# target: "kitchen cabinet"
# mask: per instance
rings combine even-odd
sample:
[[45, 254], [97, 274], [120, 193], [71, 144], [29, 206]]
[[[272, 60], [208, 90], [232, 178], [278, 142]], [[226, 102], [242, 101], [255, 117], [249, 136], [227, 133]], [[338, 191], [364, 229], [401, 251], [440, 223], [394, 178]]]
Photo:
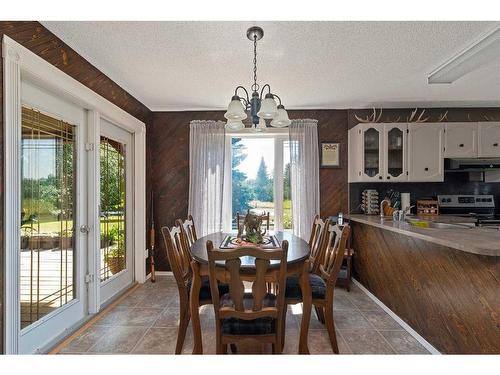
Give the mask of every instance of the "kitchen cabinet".
[[434, 181], [444, 181], [444, 123], [410, 123], [408, 126], [408, 170], [409, 176], [408, 180], [413, 182]]
[[388, 123], [384, 124], [368, 124], [360, 124], [350, 130], [348, 134], [349, 142], [349, 169], [348, 176], [349, 182], [369, 182], [398, 181], [407, 181], [407, 124]]
[[465, 123], [456, 122], [454, 123], [448, 123], [444, 124], [445, 130], [444, 138], [445, 138], [444, 158], [474, 158], [478, 156], [478, 123], [465, 122]]
[[348, 182], [357, 182], [361, 181], [361, 153], [361, 132], [360, 128], [356, 126], [348, 131]]
[[500, 157], [500, 122], [484, 122], [478, 124], [478, 156], [487, 158], [494, 157]]
[[383, 180], [390, 181], [408, 181], [407, 164], [407, 129], [408, 125], [405, 123], [401, 124], [395, 123], [387, 123], [383, 125], [383, 140], [382, 144], [383, 152]]

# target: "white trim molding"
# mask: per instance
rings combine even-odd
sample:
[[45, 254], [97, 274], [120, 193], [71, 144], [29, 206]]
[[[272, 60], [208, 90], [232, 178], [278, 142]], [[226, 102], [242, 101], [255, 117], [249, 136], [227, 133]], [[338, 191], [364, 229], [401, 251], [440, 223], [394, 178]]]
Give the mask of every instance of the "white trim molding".
[[14, 48], [4, 44], [3, 49], [4, 92], [4, 119], [5, 175], [4, 222], [5, 244], [5, 276], [4, 293], [5, 297], [4, 310], [4, 320], [5, 350], [6, 354], [18, 352], [20, 325], [19, 281], [20, 261], [19, 254], [20, 242], [19, 229], [21, 224], [20, 211], [20, 196], [19, 192], [20, 170], [19, 166], [20, 154], [21, 126], [19, 126], [21, 119], [21, 95], [20, 91], [21, 79], [21, 70], [19, 64], [20, 57]]
[[412, 336], [423, 346], [432, 354], [439, 355], [441, 353], [427, 341], [413, 329], [397, 315], [382, 302], [357, 280], [353, 278], [352, 280], [356, 286], [357, 286], [371, 299], [379, 306], [399, 324], [406, 331]]
[[146, 132], [145, 124], [21, 45], [4, 34], [2, 42], [4, 85], [5, 183], [5, 206], [4, 219], [5, 241], [5, 304], [4, 308], [5, 324], [5, 354], [16, 354], [19, 350], [20, 316], [19, 305], [19, 258], [20, 238], [19, 234], [20, 222], [20, 184], [21, 100], [21, 77], [85, 109], [88, 113], [88, 123], [87, 142], [94, 144], [93, 153], [88, 159], [88, 224], [93, 229], [89, 238], [87, 272], [94, 275], [93, 281], [88, 284], [88, 301], [89, 313], [99, 312], [99, 292], [100, 284], [98, 272], [99, 259], [98, 255], [100, 232], [99, 217], [99, 162], [100, 122], [103, 118], [132, 133], [134, 152], [134, 193], [133, 197], [134, 217], [134, 280], [142, 284], [146, 279], [145, 266], [145, 255], [146, 234], [144, 225], [146, 221], [145, 208], [145, 174], [146, 152], [145, 148]]

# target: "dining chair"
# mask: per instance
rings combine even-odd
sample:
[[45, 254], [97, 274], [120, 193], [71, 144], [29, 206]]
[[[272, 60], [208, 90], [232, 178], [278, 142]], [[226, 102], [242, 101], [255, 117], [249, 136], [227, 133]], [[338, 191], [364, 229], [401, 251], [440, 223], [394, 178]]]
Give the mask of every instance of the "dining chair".
[[[286, 277], [288, 242], [284, 240], [280, 249], [263, 249], [256, 247], [241, 247], [230, 250], [224, 250], [214, 249], [212, 241], [207, 241], [207, 251], [209, 266], [209, 275], [216, 321], [216, 354], [227, 353], [227, 344], [236, 344], [242, 340], [253, 339], [263, 343], [271, 343], [273, 353], [282, 353], [282, 333], [283, 325], [281, 321], [285, 316], [284, 294]], [[248, 280], [249, 274], [242, 272], [240, 257], [255, 257], [255, 272], [251, 292], [245, 292], [243, 280]], [[230, 290], [226, 293], [221, 293], [217, 286], [218, 282], [228, 283]], [[268, 293], [266, 285], [267, 281], [277, 284], [276, 294]], [[271, 261], [279, 261], [279, 267], [269, 269]]]
[[318, 273], [319, 264], [321, 261], [324, 254], [325, 246], [324, 239], [325, 241], [325, 230], [328, 226], [330, 222], [330, 219], [322, 220], [319, 215], [316, 215], [313, 220], [310, 238], [309, 240], [310, 254], [309, 261], [311, 269], [311, 272]]
[[187, 219], [185, 220], [177, 219], [175, 223], [181, 228], [182, 235], [186, 241], [190, 249], [191, 247], [197, 239], [197, 235], [196, 231], [193, 217], [189, 214]]
[[[179, 297], [180, 321], [177, 338], [175, 354], [181, 354], [186, 334], [187, 329], [190, 319], [189, 299], [192, 282], [192, 273], [190, 265], [191, 256], [189, 250], [181, 237], [181, 226], [175, 226], [170, 229], [164, 225], [161, 229], [165, 245], [168, 260], [178, 288]], [[212, 303], [212, 298], [209, 280], [207, 276], [203, 277], [199, 297], [199, 302], [200, 306]], [[225, 293], [229, 290], [227, 285], [223, 284], [219, 284], [220, 292]]]
[[[270, 212], [265, 212], [260, 215], [262, 218], [262, 222], [265, 223], [266, 229], [269, 233], [270, 227]], [[240, 226], [243, 225], [246, 215], [247, 214], [240, 214], [238, 211], [236, 214], [237, 228], [239, 231]], [[250, 213], [250, 210], [248, 210], [247, 213]]]
[[[335, 330], [333, 315], [333, 303], [335, 286], [339, 272], [343, 262], [346, 245], [350, 232], [350, 225], [341, 226], [328, 224], [325, 234], [325, 251], [318, 268], [319, 274], [312, 272], [308, 274], [312, 293], [312, 303], [316, 310], [321, 311], [328, 333], [332, 349], [334, 353], [339, 353]], [[289, 283], [289, 277], [287, 280], [285, 296], [285, 305], [294, 304], [302, 302], [302, 294], [300, 286], [297, 278], [297, 283]]]

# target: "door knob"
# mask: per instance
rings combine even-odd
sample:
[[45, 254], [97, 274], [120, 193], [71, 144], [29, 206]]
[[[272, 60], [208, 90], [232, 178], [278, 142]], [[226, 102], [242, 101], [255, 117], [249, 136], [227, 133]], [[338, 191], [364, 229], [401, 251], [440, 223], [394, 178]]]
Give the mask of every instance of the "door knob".
[[493, 145], [494, 147], [498, 147], [498, 143], [494, 143]]
[[424, 170], [427, 171], [430, 169], [427, 167], [425, 167]]
[[464, 146], [463, 142], [462, 144], [459, 144], [459, 147], [464, 147]]

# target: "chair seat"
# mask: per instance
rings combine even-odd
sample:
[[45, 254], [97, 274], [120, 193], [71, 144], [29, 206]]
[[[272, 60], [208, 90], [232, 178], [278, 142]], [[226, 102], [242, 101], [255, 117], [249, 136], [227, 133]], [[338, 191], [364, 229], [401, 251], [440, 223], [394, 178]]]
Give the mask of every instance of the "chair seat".
[[[201, 284], [199, 296], [200, 301], [206, 300], [210, 300], [212, 299], [210, 287], [209, 277], [204, 275], [201, 279]], [[223, 295], [227, 293], [229, 293], [229, 286], [226, 284], [220, 283], [218, 284], [219, 290], [219, 295]], [[190, 279], [187, 284], [187, 288], [189, 294], [190, 293], [192, 281], [192, 279]]]
[[[265, 317], [251, 320], [246, 320], [235, 318], [222, 319], [221, 326], [222, 334], [231, 335], [252, 335], [275, 334], [275, 318]], [[275, 307], [277, 300], [274, 294], [267, 293], [263, 299], [263, 307]], [[246, 310], [251, 310], [253, 306], [253, 298], [251, 293], [245, 293], [243, 297], [243, 303]], [[220, 302], [221, 306], [228, 307], [234, 307], [234, 303], [229, 294], [229, 292], [221, 297]]]
[[[301, 289], [299, 276], [290, 276], [292, 277], [287, 277], [286, 282], [285, 299], [300, 300], [302, 299], [302, 293]], [[309, 283], [311, 288], [312, 294], [312, 299], [324, 299], [326, 291], [326, 284], [323, 279], [319, 276], [313, 273], [309, 273]]]

